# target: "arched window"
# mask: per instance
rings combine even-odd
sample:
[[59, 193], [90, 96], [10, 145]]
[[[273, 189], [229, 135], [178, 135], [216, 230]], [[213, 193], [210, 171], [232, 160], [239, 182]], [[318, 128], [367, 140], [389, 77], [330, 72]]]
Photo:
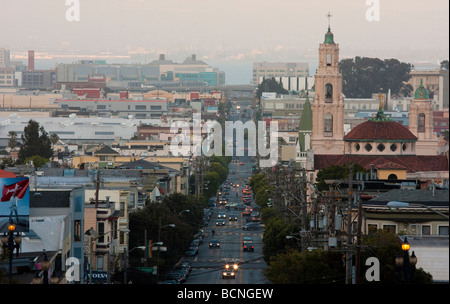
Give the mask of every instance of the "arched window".
[[326, 62], [327, 66], [331, 66], [332, 64], [332, 58], [331, 54], [327, 54], [326, 57]]
[[397, 180], [398, 179], [396, 175], [397, 174], [391, 174], [388, 176], [388, 180]]
[[333, 94], [333, 88], [332, 84], [328, 83], [325, 86], [325, 102], [332, 102]]
[[324, 117], [324, 136], [330, 137], [333, 136], [333, 115], [329, 113], [326, 113]]
[[423, 133], [425, 132], [425, 114], [421, 113], [418, 116], [418, 132]]

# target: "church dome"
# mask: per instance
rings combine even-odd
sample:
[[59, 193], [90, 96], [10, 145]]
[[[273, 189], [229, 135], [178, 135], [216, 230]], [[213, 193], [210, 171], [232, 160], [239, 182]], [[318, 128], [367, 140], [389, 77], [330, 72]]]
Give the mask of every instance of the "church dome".
[[348, 134], [344, 136], [344, 141], [363, 142], [413, 142], [417, 141], [417, 137], [402, 125], [384, 116], [383, 112], [380, 110], [377, 115], [377, 116], [353, 128]]
[[429, 99], [429, 96], [428, 91], [423, 85], [422, 79], [421, 82], [419, 86], [416, 90], [414, 96], [415, 99]]
[[334, 44], [334, 35], [331, 31], [330, 27], [328, 27], [328, 30], [326, 34], [325, 35], [324, 43], [327, 44]]

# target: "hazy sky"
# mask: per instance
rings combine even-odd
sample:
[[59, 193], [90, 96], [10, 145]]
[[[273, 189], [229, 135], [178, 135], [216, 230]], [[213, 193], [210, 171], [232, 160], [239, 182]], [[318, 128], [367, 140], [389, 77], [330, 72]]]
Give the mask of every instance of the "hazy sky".
[[27, 49], [33, 49], [36, 53], [83, 54], [142, 54], [155, 60], [158, 53], [165, 53], [167, 58], [178, 62], [193, 53], [203, 60], [292, 61], [306, 61], [317, 57], [317, 49], [323, 38], [328, 26], [327, 11], [332, 12], [331, 25], [336, 41], [340, 46], [341, 57], [363, 56], [385, 58], [396, 58], [407, 61], [420, 60], [435, 62], [448, 59], [449, 41], [449, 0], [378, 0], [380, 9], [380, 21], [369, 22], [366, 18], [366, 11], [374, 5], [366, 4], [366, 0], [170, 0], [80, 0], [80, 21], [70, 22], [66, 20], [66, 11], [70, 8], [64, 0], [0, 0], [0, 45], [9, 47], [12, 56], [19, 58]]

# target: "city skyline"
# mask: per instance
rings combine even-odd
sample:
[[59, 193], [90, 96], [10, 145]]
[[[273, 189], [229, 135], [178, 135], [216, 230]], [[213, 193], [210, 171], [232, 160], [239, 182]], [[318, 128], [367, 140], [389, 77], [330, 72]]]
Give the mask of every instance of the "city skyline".
[[[106, 59], [108, 63], [147, 63], [158, 58], [158, 54], [165, 54], [167, 59], [180, 62], [192, 54], [197, 54], [197, 58], [220, 68], [222, 64], [243, 64], [248, 69], [254, 61], [306, 62], [310, 64], [310, 72], [314, 73], [317, 62], [317, 48], [328, 27], [327, 12], [331, 12], [331, 28], [340, 47], [340, 58], [368, 57], [393, 58], [410, 63], [437, 66], [440, 61], [448, 59], [449, 31], [448, 2], [443, 0], [417, 1], [388, 1], [384, 0], [362, 1], [357, 0], [308, 2], [292, 0], [274, 1], [264, 0], [260, 1], [174, 0], [162, 1], [128, 0], [113, 1], [99, 0], [92, 1], [78, 0], [80, 21], [68, 21], [66, 15], [76, 1], [59, 1], [49, 0], [35, 1], [26, 0], [2, 5], [0, 25], [3, 29], [0, 45], [11, 49], [11, 60], [26, 60], [27, 50], [35, 50], [37, 68], [47, 68], [55, 62], [73, 62], [79, 59]], [[379, 12], [379, 21], [370, 21], [366, 15]], [[247, 77], [250, 82], [251, 72]]]

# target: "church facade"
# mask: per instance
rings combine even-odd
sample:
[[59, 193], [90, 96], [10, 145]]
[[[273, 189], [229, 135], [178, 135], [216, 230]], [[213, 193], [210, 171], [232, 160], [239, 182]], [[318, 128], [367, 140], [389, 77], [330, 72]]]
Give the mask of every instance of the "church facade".
[[[315, 95], [310, 110], [302, 114], [299, 133], [299, 149], [306, 156], [306, 151], [309, 147], [306, 168], [316, 172], [332, 165], [342, 165], [350, 163], [357, 163], [367, 169], [393, 170], [392, 174], [382, 175], [394, 179], [417, 178], [426, 178], [438, 183], [448, 180], [448, 153], [444, 155], [438, 153], [438, 138], [433, 132], [433, 113], [432, 104], [427, 91], [422, 84], [416, 89], [414, 99], [410, 107], [410, 125], [409, 129], [385, 116], [383, 112], [381, 99], [378, 113], [374, 117], [352, 129], [348, 134], [344, 135], [344, 98], [342, 92], [343, 77], [339, 69], [339, 46], [334, 40], [334, 36], [329, 26], [324, 41], [319, 47], [319, 64], [315, 77]], [[302, 120], [309, 121], [311, 130], [305, 130], [305, 123], [302, 127]], [[305, 163], [306, 158], [303, 158], [301, 164]]]

